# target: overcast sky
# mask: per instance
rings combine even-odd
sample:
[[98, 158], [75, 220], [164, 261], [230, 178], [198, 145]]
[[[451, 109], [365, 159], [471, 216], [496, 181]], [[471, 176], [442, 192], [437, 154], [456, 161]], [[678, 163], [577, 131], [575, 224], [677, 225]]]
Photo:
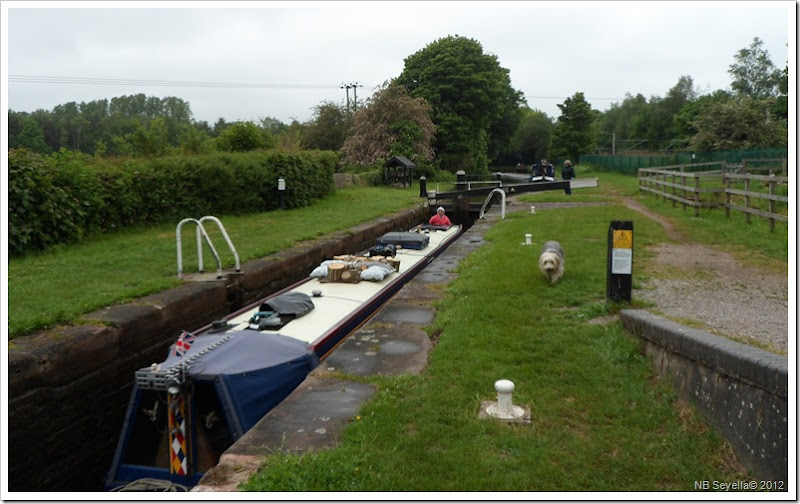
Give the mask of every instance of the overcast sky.
[[29, 112], [69, 102], [82, 102], [140, 93], [161, 97], [174, 96], [189, 102], [195, 120], [257, 120], [270, 116], [287, 123], [294, 119], [304, 122], [312, 117], [314, 107], [325, 101], [345, 104], [344, 83], [359, 83], [358, 100], [369, 97], [377, 86], [403, 72], [404, 59], [438, 39], [451, 35], [465, 36], [481, 42], [484, 52], [496, 55], [501, 66], [509, 70], [513, 88], [524, 92], [529, 106], [556, 118], [563, 100], [581, 91], [596, 110], [605, 110], [627, 94], [662, 97], [686, 74], [701, 93], [730, 88], [729, 68], [737, 52], [759, 37], [778, 69], [788, 63], [794, 80], [796, 32], [795, 1], [763, 2], [359, 2], [152, 2], [8, 2], [3, 4], [3, 108]]

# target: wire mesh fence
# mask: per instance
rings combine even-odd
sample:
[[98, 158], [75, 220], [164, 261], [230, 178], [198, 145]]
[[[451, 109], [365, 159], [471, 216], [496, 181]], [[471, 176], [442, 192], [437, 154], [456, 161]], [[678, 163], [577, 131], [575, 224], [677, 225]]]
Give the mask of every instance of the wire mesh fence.
[[[733, 151], [719, 151], [699, 153], [685, 152], [675, 152], [667, 154], [637, 155], [582, 155], [580, 159], [581, 163], [591, 164], [596, 167], [627, 174], [636, 174], [640, 168], [655, 168], [685, 164], [698, 164], [712, 162], [719, 162], [727, 164], [740, 165], [746, 159], [748, 167], [772, 166], [773, 171], [777, 166], [781, 166], [785, 176], [787, 168], [786, 163], [787, 149], [776, 149], [741, 150]], [[773, 174], [779, 174], [776, 170]]]

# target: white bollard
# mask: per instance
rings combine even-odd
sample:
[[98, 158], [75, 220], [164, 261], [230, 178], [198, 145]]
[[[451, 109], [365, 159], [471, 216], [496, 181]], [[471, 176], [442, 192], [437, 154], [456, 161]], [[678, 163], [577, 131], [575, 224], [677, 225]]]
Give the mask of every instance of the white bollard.
[[536, 213], [535, 211], [535, 207], [533, 204], [530, 208], [530, 212], [531, 214], [535, 214]]
[[498, 401], [489, 405], [485, 410], [488, 415], [492, 417], [504, 420], [512, 420], [522, 418], [525, 414], [525, 410], [518, 406], [513, 405], [512, 398], [512, 393], [514, 389], [514, 384], [510, 380], [502, 379], [495, 382], [495, 387], [498, 394]]
[[509, 380], [502, 379], [494, 383], [498, 394], [498, 416], [505, 418], [513, 416], [513, 412], [512, 393], [514, 389], [514, 384]]
[[525, 234], [525, 245], [532, 245], [532, 234], [528, 233], [529, 234]]

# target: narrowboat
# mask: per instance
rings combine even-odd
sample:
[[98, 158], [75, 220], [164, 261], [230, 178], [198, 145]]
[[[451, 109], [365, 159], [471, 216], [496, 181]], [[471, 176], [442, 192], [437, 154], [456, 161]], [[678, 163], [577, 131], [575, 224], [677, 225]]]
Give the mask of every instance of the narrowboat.
[[349, 335], [362, 325], [405, 284], [447, 248], [462, 233], [461, 225], [445, 227], [422, 225], [411, 230], [389, 233], [379, 238], [370, 250], [352, 255], [335, 257], [322, 263], [299, 282], [211, 324], [190, 332], [181, 332], [164, 361], [136, 370], [132, 393], [111, 466], [104, 483], [107, 490], [116, 491], [171, 489], [186, 490], [196, 485], [205, 472], [217, 464], [223, 452], [287, 396]]

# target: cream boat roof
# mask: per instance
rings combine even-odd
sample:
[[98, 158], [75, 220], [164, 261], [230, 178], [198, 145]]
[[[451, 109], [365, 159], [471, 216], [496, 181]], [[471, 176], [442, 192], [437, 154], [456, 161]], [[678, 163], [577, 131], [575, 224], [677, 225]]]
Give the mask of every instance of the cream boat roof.
[[[428, 257], [441, 243], [458, 232], [460, 226], [454, 226], [446, 231], [437, 230], [426, 233], [429, 237], [429, 244], [425, 249], [415, 250], [402, 248], [397, 250], [395, 258], [400, 261], [399, 272], [393, 273], [381, 281], [362, 281], [358, 283], [321, 282], [316, 278], [299, 285], [290, 291], [303, 293], [312, 296], [313, 290], [319, 290], [323, 294], [319, 297], [312, 297], [315, 308], [303, 316], [293, 320], [278, 330], [280, 334], [300, 340], [310, 344], [331, 329], [350, 317], [365, 303], [400, 275]], [[258, 309], [257, 307], [230, 320], [230, 330], [246, 329], [250, 318]]]

